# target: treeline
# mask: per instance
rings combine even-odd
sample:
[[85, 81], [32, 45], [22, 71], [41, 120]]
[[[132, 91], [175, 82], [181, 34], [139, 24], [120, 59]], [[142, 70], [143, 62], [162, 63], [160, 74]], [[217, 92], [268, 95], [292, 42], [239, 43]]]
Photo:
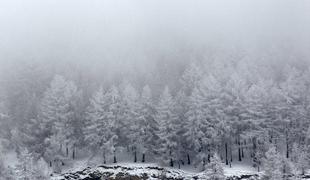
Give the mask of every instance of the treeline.
[[[133, 162], [155, 160], [166, 165], [178, 167], [187, 164], [204, 167], [210, 162], [210, 158], [216, 153], [226, 165], [230, 165], [234, 161], [243, 161], [244, 158], [251, 159], [254, 167], [259, 171], [264, 163], [273, 172], [274, 167], [280, 172], [288, 172], [287, 168], [293, 164], [302, 175], [309, 166], [309, 151], [310, 139], [309, 132], [310, 74], [310, 70], [303, 70], [287, 65], [282, 70], [281, 75], [272, 77], [264, 74], [264, 70], [249, 68], [246, 63], [241, 62], [237, 65], [217, 64], [211, 68], [206, 68], [194, 63], [190, 64], [183, 73], [179, 81], [180, 85], [178, 89], [169, 90], [169, 86], [164, 87], [159, 96], [155, 96], [150, 86], [136, 87], [127, 81], [107, 87], [102, 86], [93, 93], [89, 101], [85, 101], [85, 92], [77, 87], [73, 81], [67, 80], [59, 75], [54, 76], [47, 90], [40, 97], [34, 96], [26, 101], [33, 101], [34, 106], [27, 107], [27, 102], [22, 102], [25, 108], [31, 109], [29, 119], [17, 128], [2, 132], [2, 137], [9, 140], [13, 146], [26, 148], [29, 153], [35, 158], [43, 157], [53, 168], [67, 159], [75, 159], [78, 151], [87, 150], [90, 156], [101, 154], [104, 163], [118, 162], [119, 149], [126, 149], [127, 153], [131, 153]], [[3, 126], [11, 127], [4, 124], [11, 118], [15, 118], [4, 112], [2, 118]], [[281, 160], [286, 163], [271, 164]]]

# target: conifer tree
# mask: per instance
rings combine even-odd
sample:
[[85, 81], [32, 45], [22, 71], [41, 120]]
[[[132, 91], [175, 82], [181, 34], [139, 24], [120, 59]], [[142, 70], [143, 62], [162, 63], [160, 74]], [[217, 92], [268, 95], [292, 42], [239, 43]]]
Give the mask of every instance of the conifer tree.
[[164, 91], [160, 97], [159, 102], [157, 106], [157, 109], [156, 120], [158, 124], [158, 128], [157, 135], [159, 137], [159, 141], [157, 143], [158, 147], [157, 148], [160, 158], [163, 164], [168, 165], [166, 164], [170, 164], [170, 166], [174, 166], [174, 162], [176, 158], [177, 144], [177, 136], [176, 131], [177, 133], [176, 124], [177, 117], [173, 109], [174, 103], [168, 87], [165, 87]]
[[187, 119], [185, 128], [187, 129], [186, 134], [185, 132], [185, 137], [187, 137], [187, 142], [190, 142], [190, 145], [194, 151], [196, 155], [196, 157], [199, 163], [202, 163], [203, 167], [206, 164], [207, 160], [207, 145], [211, 143], [211, 138], [208, 133], [213, 130], [210, 128], [210, 124], [208, 124], [207, 118], [204, 110], [203, 103], [204, 103], [203, 98], [198, 88], [194, 88], [192, 94], [189, 99], [189, 108], [187, 113], [186, 114]]
[[207, 180], [224, 180], [226, 179], [224, 173], [224, 172], [221, 161], [217, 154], [214, 154], [212, 158], [211, 156], [210, 163], [206, 165], [204, 172], [204, 175]]
[[266, 157], [264, 163], [264, 169], [265, 173], [264, 175], [264, 179], [273, 180], [277, 180], [282, 179], [283, 174], [282, 173], [284, 172], [281, 172], [281, 157], [274, 146], [271, 146], [268, 151], [267, 151], [265, 155]]
[[139, 129], [138, 144], [138, 148], [141, 153], [142, 153], [142, 157], [141, 162], [145, 162], [147, 152], [151, 154], [153, 153], [153, 150], [155, 146], [154, 143], [157, 139], [156, 134], [156, 130], [157, 124], [155, 120], [155, 109], [154, 105], [152, 101], [152, 93], [150, 87], [147, 85], [143, 87], [139, 103], [140, 103], [139, 116]]
[[76, 91], [76, 87], [72, 83], [68, 83], [62, 76], [56, 75], [52, 81], [49, 89], [45, 92], [40, 108], [40, 112], [39, 116], [41, 123], [42, 121], [43, 133], [45, 138], [44, 143], [45, 141], [46, 153], [48, 150], [49, 158], [51, 161], [55, 155], [64, 155], [63, 150], [64, 145], [68, 142], [70, 137], [73, 133], [72, 124], [74, 124], [74, 111], [71, 107], [71, 101]]

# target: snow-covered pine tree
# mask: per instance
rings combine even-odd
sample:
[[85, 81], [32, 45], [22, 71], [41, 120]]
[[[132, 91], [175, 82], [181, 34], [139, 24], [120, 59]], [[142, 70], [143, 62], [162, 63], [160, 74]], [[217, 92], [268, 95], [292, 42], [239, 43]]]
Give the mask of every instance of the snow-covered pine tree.
[[107, 142], [110, 135], [111, 130], [109, 126], [110, 121], [108, 118], [109, 108], [109, 104], [108, 99], [102, 87], [100, 87], [98, 91], [94, 94], [90, 101], [90, 105], [87, 109], [86, 116], [86, 125], [84, 129], [84, 132], [85, 140], [88, 144], [89, 148], [93, 151], [94, 154], [99, 152], [98, 151], [99, 149], [102, 153], [103, 157], [103, 162], [106, 163], [107, 147], [105, 147], [105, 143]]
[[35, 162], [31, 153], [27, 152], [29, 151], [25, 149], [23, 149], [18, 156], [18, 164], [16, 165], [15, 172], [15, 178], [20, 179], [26, 180], [41, 179], [43, 179], [41, 180], [47, 179], [46, 173], [45, 175], [43, 171], [41, 171], [40, 167], [35, 166]]
[[214, 154], [210, 159], [210, 163], [207, 164], [205, 168], [204, 173], [203, 173], [206, 179], [207, 180], [224, 180], [226, 179], [224, 173], [224, 172], [221, 161], [217, 154]]
[[112, 86], [107, 93], [108, 100], [109, 104], [108, 115], [109, 122], [109, 127], [113, 133], [111, 133], [111, 135], [109, 139], [105, 145], [109, 148], [109, 152], [113, 153], [113, 162], [115, 163], [117, 162], [116, 151], [116, 146], [125, 146], [127, 138], [128, 130], [125, 123], [123, 118], [124, 114], [123, 110], [124, 111], [122, 102], [121, 97], [119, 91], [116, 86]]
[[301, 140], [301, 136], [305, 134], [306, 129], [302, 127], [308, 126], [306, 115], [307, 113], [304, 105], [306, 104], [305, 99], [306, 101], [307, 88], [305, 82], [303, 79], [302, 73], [295, 68], [289, 67], [285, 67], [286, 74], [286, 78], [284, 82], [280, 83], [279, 87], [282, 100], [278, 105], [278, 110], [281, 114], [283, 134], [286, 144], [286, 157], [289, 158], [293, 143]]
[[157, 109], [156, 120], [158, 124], [158, 128], [157, 135], [159, 138], [156, 148], [160, 159], [163, 164], [166, 165], [170, 164], [170, 166], [173, 166], [176, 158], [177, 144], [177, 136], [176, 132], [178, 131], [176, 128], [176, 124], [177, 116], [173, 110], [174, 102], [169, 89], [168, 87], [165, 87], [164, 91], [160, 97], [158, 105], [157, 104]]
[[[243, 133], [246, 129], [244, 121], [246, 115], [244, 99], [244, 95], [248, 87], [247, 86], [246, 79], [237, 72], [233, 72], [235, 73], [232, 73], [229, 79], [226, 83], [224, 89], [225, 96], [224, 101], [225, 105], [223, 104], [225, 106], [226, 106], [224, 111], [225, 113], [225, 123], [230, 128], [227, 128], [226, 137], [224, 135], [224, 141], [232, 141], [234, 140], [230, 137], [234, 137], [236, 141], [236, 144], [238, 148], [238, 161], [242, 161], [242, 159], [244, 156], [243, 147], [242, 147], [244, 140], [243, 142], [242, 135]], [[227, 160], [226, 163], [227, 165]]]
[[188, 146], [188, 142], [186, 138], [187, 128], [186, 129], [187, 120], [186, 113], [188, 110], [188, 98], [185, 94], [185, 93], [182, 89], [177, 92], [177, 93], [174, 99], [175, 99], [175, 111], [178, 117], [178, 119], [177, 123], [179, 131], [177, 132], [178, 140], [178, 152], [177, 150], [178, 163], [179, 169], [180, 167], [180, 166], [185, 164], [186, 161], [189, 166], [191, 163], [191, 154], [192, 150], [190, 146]]
[[210, 129], [210, 125], [208, 123], [205, 112], [204, 105], [203, 107], [204, 100], [199, 89], [198, 88], [194, 88], [188, 102], [189, 108], [186, 114], [185, 115], [187, 119], [186, 123], [185, 128], [187, 131], [185, 132], [185, 136], [190, 146], [194, 151], [196, 155], [195, 159], [196, 157], [197, 164], [202, 164], [203, 168], [204, 167], [207, 161], [207, 157], [208, 153], [207, 148], [208, 144], [211, 144], [211, 139], [209, 135], [206, 133], [209, 133]]
[[22, 138], [23, 143], [24, 143], [29, 151], [35, 158], [39, 158], [44, 157], [44, 153], [46, 149], [45, 142], [46, 135], [45, 132], [46, 132], [43, 125], [42, 119], [38, 118], [34, 119], [30, 119], [26, 125], [24, 125], [24, 130], [19, 132], [19, 137]]
[[[50, 157], [46, 157], [51, 161], [52, 161], [55, 155], [63, 155], [63, 146], [68, 138], [70, 133], [72, 133], [71, 127], [69, 127], [73, 120], [73, 116], [74, 112], [72, 108], [70, 108], [70, 97], [74, 96], [67, 93], [72, 92], [67, 87], [71, 88], [66, 81], [62, 76], [56, 75], [52, 81], [50, 87], [44, 94], [40, 107], [40, 112], [39, 117], [42, 123], [44, 137], [46, 137], [45, 142], [45, 146], [46, 150], [43, 152], [49, 151], [48, 153]], [[49, 163], [52, 164], [52, 162]]]
[[272, 81], [260, 79], [255, 83], [251, 85], [245, 94], [246, 116], [244, 121], [249, 125], [245, 130], [244, 135], [250, 140], [251, 144], [251, 156], [253, 160], [253, 166], [257, 168], [259, 172], [265, 152], [266, 145], [268, 142], [269, 136], [268, 138], [268, 133], [272, 127], [265, 127], [265, 123], [269, 122], [270, 117], [269, 116], [269, 109], [270, 103], [269, 91], [272, 85]]
[[193, 88], [198, 87], [200, 82], [203, 77], [203, 73], [199, 66], [197, 64], [193, 63], [191, 63], [185, 70], [180, 80], [182, 86], [182, 90], [187, 96], [191, 95]]
[[[220, 81], [211, 74], [204, 78], [201, 82], [199, 89], [202, 97], [203, 103], [203, 109], [206, 123], [209, 125], [209, 130], [205, 132], [208, 136], [210, 140], [207, 146], [208, 154], [208, 162], [212, 154], [221, 150], [220, 148], [223, 139], [227, 143], [228, 143], [227, 139], [228, 135], [226, 133], [229, 128], [225, 120], [227, 119], [225, 112], [225, 94], [221, 86]], [[228, 148], [227, 144], [225, 154], [226, 161], [228, 164]]]
[[139, 130], [140, 134], [138, 138], [138, 148], [141, 153], [142, 153], [142, 157], [141, 161], [145, 163], [146, 157], [146, 153], [152, 154], [155, 146], [154, 141], [155, 143], [157, 139], [156, 134], [156, 130], [157, 124], [155, 120], [155, 108], [152, 99], [152, 93], [150, 87], [147, 85], [143, 87], [142, 92], [140, 98], [139, 120]]
[[[127, 137], [129, 141], [127, 145], [133, 152], [134, 158], [134, 162], [137, 162], [137, 153], [139, 144], [143, 143], [140, 136], [141, 132], [142, 118], [140, 114], [140, 107], [141, 105], [139, 101], [139, 95], [135, 89], [132, 85], [128, 83], [125, 87], [122, 93], [123, 109], [123, 123], [127, 128]], [[124, 146], [127, 144], [123, 144]]]
[[80, 103], [81, 103], [81, 93], [76, 86], [73, 81], [68, 81], [65, 90], [64, 94], [65, 98], [69, 105], [68, 109], [69, 113], [69, 118], [65, 123], [65, 127], [66, 131], [65, 132], [65, 136], [66, 156], [69, 156], [69, 147], [71, 147], [72, 154], [72, 158], [74, 159], [76, 155], [76, 146], [78, 143], [82, 138], [82, 132], [83, 124], [81, 116], [78, 108]]
[[291, 159], [294, 164], [298, 174], [295, 175], [304, 175], [306, 171], [306, 170], [309, 166], [309, 158], [307, 156], [307, 149], [305, 145], [300, 145], [299, 147], [297, 143], [294, 143], [293, 145]]
[[273, 146], [271, 146], [268, 151], [267, 151], [265, 155], [266, 157], [264, 160], [264, 176], [263, 178], [267, 180], [277, 180], [282, 179], [283, 173], [282, 171], [281, 173], [281, 155], [277, 152], [275, 147]]

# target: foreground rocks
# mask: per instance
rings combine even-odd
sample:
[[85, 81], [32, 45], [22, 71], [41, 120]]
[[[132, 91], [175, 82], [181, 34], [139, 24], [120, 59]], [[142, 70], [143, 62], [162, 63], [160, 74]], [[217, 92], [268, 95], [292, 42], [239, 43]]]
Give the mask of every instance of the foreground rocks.
[[[83, 170], [72, 173], [68, 173], [53, 177], [52, 180], [204, 180], [207, 178], [201, 173], [197, 174], [191, 173], [187, 173], [181, 170], [177, 170], [158, 167], [144, 166], [146, 167], [137, 167], [115, 166], [100, 166], [96, 168], [87, 168]], [[258, 175], [243, 175], [239, 177], [233, 176], [235, 177], [227, 177], [227, 180], [258, 180]]]

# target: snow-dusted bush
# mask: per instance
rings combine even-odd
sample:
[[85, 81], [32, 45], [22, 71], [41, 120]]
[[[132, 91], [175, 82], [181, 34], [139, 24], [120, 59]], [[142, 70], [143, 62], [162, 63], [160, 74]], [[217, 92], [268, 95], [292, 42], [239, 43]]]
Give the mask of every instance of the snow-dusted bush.
[[210, 163], [207, 164], [205, 169], [204, 171], [204, 175], [207, 180], [225, 180], [224, 170], [223, 169], [221, 161], [217, 154], [214, 155], [214, 156], [210, 158]]

